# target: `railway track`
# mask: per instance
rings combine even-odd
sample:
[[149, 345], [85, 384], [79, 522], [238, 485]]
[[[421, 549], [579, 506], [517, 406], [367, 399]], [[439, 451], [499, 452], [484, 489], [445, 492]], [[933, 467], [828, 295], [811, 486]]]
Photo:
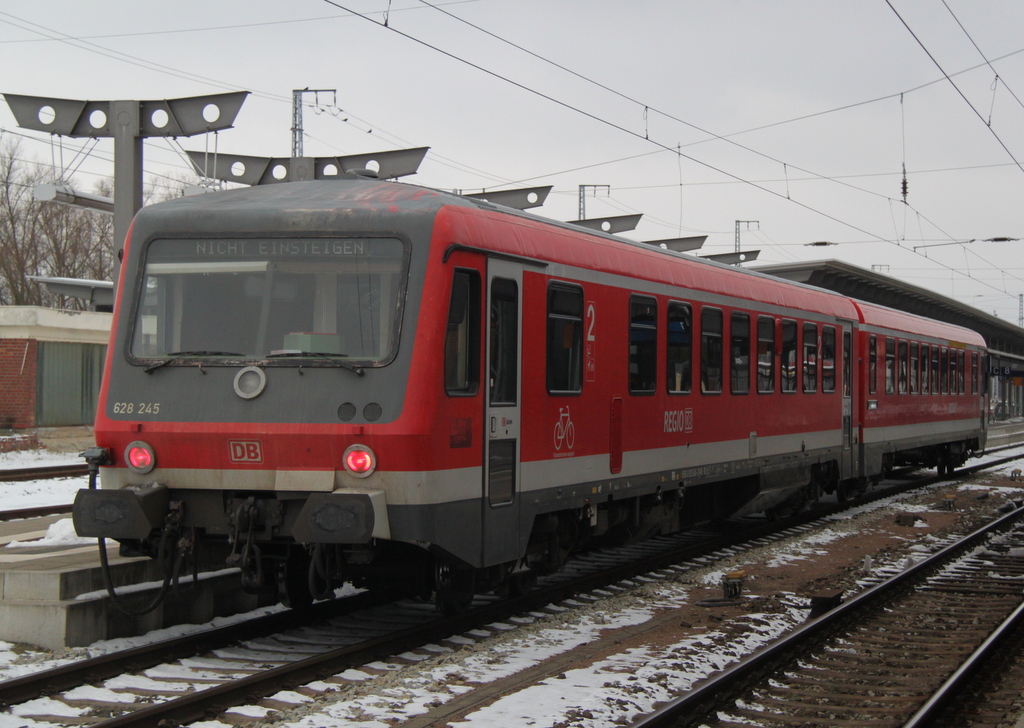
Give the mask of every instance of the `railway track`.
[[7, 469], [0, 470], [0, 482], [14, 482], [84, 476], [88, 474], [87, 464], [69, 464]]
[[[170, 643], [162, 643], [0, 683], [0, 703], [11, 706], [45, 696], [67, 695], [76, 685], [101, 683], [108, 678], [183, 659], [185, 672], [196, 671], [211, 686], [183, 696], [170, 689], [144, 698], [153, 705], [137, 704], [102, 708], [106, 715], [121, 713], [96, 724], [104, 727], [186, 723], [216, 714], [233, 705], [249, 703], [283, 689], [325, 679], [344, 670], [536, 610], [582, 593], [709, 554], [713, 559], [738, 542], [791, 535], [828, 513], [820, 511], [773, 524], [761, 522], [733, 526], [726, 532], [700, 532], [653, 540], [612, 553], [598, 552], [577, 558], [562, 573], [544, 579], [535, 592], [514, 600], [477, 599], [473, 610], [462, 616], [439, 619], [430, 605], [410, 600], [382, 605], [361, 594], [362, 602], [344, 600], [317, 605], [316, 612], [288, 614], [279, 625], [272, 618], [234, 628], [234, 632], [212, 631]], [[892, 488], [881, 494], [872, 494], [826, 510], [830, 512], [893, 494]], [[935, 478], [907, 482], [896, 489], [907, 490], [939, 479]], [[34, 719], [59, 721], [54, 716], [32, 713]], [[79, 724], [92, 722], [82, 715], [74, 721]], [[991, 467], [1003, 459], [976, 467]], [[173, 674], [177, 668], [157, 668]]]
[[1024, 507], [1018, 509], [811, 622], [634, 724], [634, 728], [681, 728], [685, 726], [769, 726], [776, 728], [816, 726], [875, 726], [889, 728], [930, 726], [941, 707], [957, 700], [965, 683], [950, 677], [969, 670], [968, 664], [984, 664], [985, 654], [977, 651], [985, 642], [998, 643], [999, 637], [991, 638], [1010, 616], [1020, 620], [1024, 577]]

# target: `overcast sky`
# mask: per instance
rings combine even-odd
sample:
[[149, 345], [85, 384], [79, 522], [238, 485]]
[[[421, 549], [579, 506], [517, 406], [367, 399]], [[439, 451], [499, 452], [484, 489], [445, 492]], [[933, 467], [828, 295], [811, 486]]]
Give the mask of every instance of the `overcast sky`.
[[[160, 99], [249, 90], [234, 127], [211, 139], [201, 136], [178, 140], [181, 148], [284, 157], [291, 153], [292, 90], [307, 87], [338, 92], [306, 96], [304, 153], [308, 156], [342, 155], [421, 146], [432, 148], [412, 183], [467, 191], [553, 184], [554, 190], [539, 214], [566, 221], [578, 217], [579, 185], [608, 185], [586, 199], [587, 217], [644, 212], [633, 238], [641, 241], [707, 233], [706, 253], [733, 250], [736, 220], [742, 220], [743, 249], [761, 249], [759, 264], [836, 258], [868, 268], [885, 264], [888, 273], [1016, 322], [1024, 280], [1024, 242], [985, 242], [990, 238], [1024, 238], [1024, 4], [1007, 0], [809, 0], [804, 2], [652, 0], [268, 0], [140, 1], [0, 0], [0, 92], [74, 99]], [[70, 161], [83, 140], [65, 139], [62, 151], [44, 134], [19, 130], [6, 104], [0, 104], [3, 143], [20, 138], [22, 155], [45, 163]], [[159, 185], [188, 173], [175, 144], [151, 139], [145, 146], [147, 182]], [[103, 140], [77, 172], [75, 184], [86, 189], [112, 173], [112, 141]], [[900, 190], [904, 165], [909, 185], [905, 204]], [[807, 247], [822, 240], [838, 246]]]

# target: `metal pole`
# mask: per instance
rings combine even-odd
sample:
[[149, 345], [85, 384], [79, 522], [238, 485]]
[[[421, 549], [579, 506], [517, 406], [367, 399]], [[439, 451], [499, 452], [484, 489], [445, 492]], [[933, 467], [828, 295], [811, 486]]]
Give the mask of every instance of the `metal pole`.
[[[115, 144], [114, 165], [114, 176], [116, 187], [114, 198], [114, 225], [112, 245], [114, 255], [117, 261], [121, 260], [128, 231], [135, 214], [143, 205], [143, 138], [140, 134], [139, 101], [110, 101], [110, 121]], [[119, 265], [115, 263], [111, 268], [112, 279], [117, 290]]]

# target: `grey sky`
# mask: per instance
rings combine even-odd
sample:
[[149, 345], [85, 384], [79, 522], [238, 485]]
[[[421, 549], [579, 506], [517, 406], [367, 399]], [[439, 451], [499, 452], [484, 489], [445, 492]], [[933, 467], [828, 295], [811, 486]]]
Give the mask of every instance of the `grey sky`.
[[[576, 218], [579, 185], [610, 185], [610, 194], [587, 198], [587, 216], [644, 212], [637, 240], [708, 233], [707, 252], [732, 250], [735, 220], [758, 220], [760, 226], [742, 232], [744, 248], [760, 248], [762, 263], [836, 257], [861, 266], [890, 265], [889, 273], [1017, 322], [1018, 295], [1024, 291], [1024, 242], [988, 243], [986, 237], [1024, 237], [1019, 211], [1024, 175], [1024, 7], [1018, 2], [871, 0], [785, 2], [657, 0], [471, 0], [430, 5], [420, 0], [252, 0], [160, 3], [128, 1], [0, 0], [0, 62], [3, 92], [79, 99], [170, 98], [244, 89], [252, 92], [232, 129], [219, 134], [218, 149], [231, 153], [287, 156], [290, 150], [291, 90], [303, 87], [337, 89], [304, 113], [306, 155], [348, 154], [427, 145], [432, 151], [411, 183], [465, 191], [553, 183], [555, 190], [539, 213], [559, 220]], [[22, 152], [45, 163], [61, 155], [45, 135], [18, 130], [6, 105], [0, 105], [4, 140], [23, 133]], [[158, 185], [164, 174], [183, 174], [185, 164], [166, 142], [155, 141], [146, 146], [147, 171]], [[110, 141], [103, 141], [77, 175], [82, 187], [112, 173]], [[197, 137], [180, 141], [186, 149], [202, 149], [215, 141]], [[906, 206], [899, 191], [904, 163], [910, 188]], [[64, 140], [65, 162], [81, 142]], [[815, 240], [841, 243], [827, 248], [804, 247]], [[975, 239], [972, 244], [912, 248]]]

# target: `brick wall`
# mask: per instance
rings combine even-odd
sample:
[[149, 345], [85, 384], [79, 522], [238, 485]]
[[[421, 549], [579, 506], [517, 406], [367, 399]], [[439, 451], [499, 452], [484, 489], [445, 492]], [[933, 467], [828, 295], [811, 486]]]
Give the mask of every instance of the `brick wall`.
[[36, 400], [37, 344], [35, 340], [19, 339], [0, 339], [0, 429], [23, 429], [35, 427]]

